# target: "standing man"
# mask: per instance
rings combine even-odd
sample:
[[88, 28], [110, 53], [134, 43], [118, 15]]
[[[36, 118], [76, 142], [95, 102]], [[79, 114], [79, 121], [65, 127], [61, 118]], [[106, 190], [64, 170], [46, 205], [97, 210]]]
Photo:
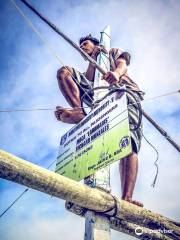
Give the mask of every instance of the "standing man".
[[[69, 66], [64, 66], [58, 70], [57, 75], [58, 83], [60, 90], [69, 104], [73, 109], [68, 109], [57, 106], [55, 113], [57, 120], [67, 123], [76, 124], [80, 122], [85, 116], [85, 114], [82, 107], [81, 100], [82, 95], [85, 94], [84, 101], [85, 101], [87, 105], [91, 105], [92, 100], [92, 96], [86, 94], [93, 87], [93, 83], [95, 75], [95, 68], [90, 62], [85, 74], [80, 73], [73, 68], [67, 67]], [[128, 156], [120, 160], [119, 168], [121, 181], [122, 199], [134, 204], [142, 207], [144, 205], [139, 202], [132, 199], [133, 192], [135, 186], [138, 169], [138, 153], [140, 149], [142, 133], [142, 126], [135, 131], [131, 131], [132, 153]], [[129, 76], [127, 72], [127, 68], [130, 63], [131, 57], [129, 53], [116, 48], [113, 48], [109, 51], [110, 69], [102, 78], [109, 83], [109, 85], [119, 84], [121, 86], [125, 85], [127, 89], [133, 93], [138, 101], [142, 100], [144, 93], [140, 90], [138, 86]], [[80, 38], [79, 45], [80, 43], [80, 48], [93, 58], [95, 60], [97, 60], [97, 57], [100, 51], [107, 53], [106, 49], [99, 45], [99, 40], [95, 38], [90, 35]], [[131, 103], [134, 103], [134, 99], [129, 95], [127, 93], [127, 103], [131, 105], [128, 108], [129, 118], [129, 122], [130, 126], [136, 125], [137, 121], [137, 108]]]

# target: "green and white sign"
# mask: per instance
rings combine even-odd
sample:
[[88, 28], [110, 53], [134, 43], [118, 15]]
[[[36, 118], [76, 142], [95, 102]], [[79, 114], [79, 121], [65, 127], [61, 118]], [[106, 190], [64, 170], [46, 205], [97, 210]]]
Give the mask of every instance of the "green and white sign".
[[56, 167], [56, 172], [60, 174], [75, 180], [81, 180], [90, 175], [94, 174], [98, 170], [130, 154], [132, 150], [131, 148], [130, 133], [128, 119], [128, 115], [126, 99], [126, 95], [124, 94], [115, 93], [102, 101], [100, 105], [86, 116], [80, 123], [76, 125], [61, 137], [58, 157]]

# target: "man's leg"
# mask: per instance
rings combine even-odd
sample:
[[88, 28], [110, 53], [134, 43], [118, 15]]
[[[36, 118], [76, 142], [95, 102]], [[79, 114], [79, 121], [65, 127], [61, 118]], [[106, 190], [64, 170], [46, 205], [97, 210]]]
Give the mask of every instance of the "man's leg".
[[133, 153], [126, 157], [120, 160], [119, 167], [121, 180], [122, 198], [122, 199], [139, 206], [143, 207], [143, 204], [137, 201], [133, 200], [132, 201], [132, 197], [136, 181], [138, 169], [138, 157], [136, 153], [134, 151]]
[[67, 123], [71, 123], [74, 124], [80, 122], [84, 117], [85, 116], [83, 111], [82, 108], [80, 98], [80, 92], [78, 87], [72, 77], [73, 73], [73, 70], [69, 67], [63, 67], [58, 70], [57, 75], [58, 83], [60, 90], [65, 98], [72, 108], [73, 109], [68, 109], [60, 107], [56, 107], [55, 115], [58, 121], [59, 120]]

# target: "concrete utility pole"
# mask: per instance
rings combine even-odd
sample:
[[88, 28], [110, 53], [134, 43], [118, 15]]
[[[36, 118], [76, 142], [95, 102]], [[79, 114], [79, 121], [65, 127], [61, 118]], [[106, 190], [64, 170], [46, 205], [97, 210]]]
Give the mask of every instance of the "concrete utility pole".
[[[132, 231], [128, 233], [127, 230], [131, 225], [131, 229], [137, 225], [138, 227], [142, 227], [148, 237], [145, 239], [180, 239], [180, 223], [153, 212], [144, 208], [139, 207], [122, 200], [117, 199], [116, 206], [117, 211], [114, 217], [112, 219], [113, 208], [115, 203], [113, 198], [110, 194], [100, 190], [91, 188], [87, 186], [38, 166], [14, 156], [4, 151], [0, 151], [0, 177], [26, 186], [59, 198], [72, 202], [77, 205], [86, 210], [89, 209], [99, 213], [101, 215], [105, 211], [112, 210], [106, 213], [106, 217], [110, 220], [110, 226], [119, 231], [125, 232], [138, 238]], [[157, 231], [161, 231], [159, 238], [152, 237]]]
[[[110, 223], [108, 218], [104, 216], [100, 216], [100, 215], [92, 211], [87, 211], [85, 215], [85, 233], [84, 240], [110, 240]], [[102, 189], [108, 192], [110, 192], [110, 166], [108, 166], [98, 171], [93, 175], [85, 179], [84, 183], [92, 187], [97, 187]], [[110, 26], [106, 26], [104, 30], [101, 33], [100, 45], [104, 46], [108, 52], [110, 49]], [[104, 53], [100, 53], [97, 59], [97, 62], [100, 67], [105, 71], [110, 70], [110, 65], [108, 55], [106, 56]], [[96, 70], [94, 83], [94, 87], [107, 86], [107, 83], [101, 79], [102, 75], [102, 73]], [[96, 91], [94, 96], [94, 100], [97, 100], [105, 95], [107, 92], [100, 90], [102, 91]]]

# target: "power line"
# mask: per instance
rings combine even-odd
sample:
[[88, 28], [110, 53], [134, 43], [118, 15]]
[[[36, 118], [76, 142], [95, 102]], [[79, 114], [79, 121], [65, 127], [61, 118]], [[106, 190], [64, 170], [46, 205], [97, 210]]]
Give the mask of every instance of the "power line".
[[158, 161], [159, 157], [159, 153], [156, 147], [147, 139], [143, 133], [144, 132], [140, 132], [142, 133], [142, 135], [148, 144], [153, 148], [156, 153], [156, 161], [155, 159], [154, 164], [156, 168], [156, 173], [152, 184], [150, 185], [153, 187], [155, 187], [156, 182], [159, 171]]
[[[64, 67], [70, 74], [73, 79], [77, 84], [84, 92], [89, 98], [90, 99], [93, 101], [91, 97], [86, 90], [87, 89], [84, 89], [74, 76], [73, 76], [71, 72], [65, 65], [61, 58], [56, 54], [54, 49], [53, 48], [47, 40], [37, 29], [33, 24], [31, 21], [20, 8], [16, 3], [14, 0], [10, 0], [17, 10], [22, 16], [28, 24], [30, 27], [37, 35], [49, 50], [54, 58], [56, 58]], [[177, 90], [179, 91], [167, 93], [159, 96], [144, 100], [144, 102], [148, 101], [153, 100], [156, 98], [164, 97], [165, 96], [172, 95], [176, 93], [180, 93], [180, 90]], [[29, 109], [22, 109], [18, 110], [18, 109], [14, 111], [50, 111], [55, 109], [37, 109], [33, 110]], [[11, 112], [13, 111], [7, 110], [0, 110], [0, 112]], [[80, 106], [79, 108], [81, 108]]]
[[[20, 112], [35, 111], [54, 111], [57, 109], [51, 108], [31, 108], [33, 109], [29, 108], [30, 109], [26, 108], [28, 109], [0, 109], [0, 113], [16, 112]], [[180, 93], [180, 90], [175, 91], [171, 92], [170, 92], [163, 94], [153, 97], [148, 98], [142, 101], [144, 102], [141, 103], [152, 101], [163, 97], [175, 95], [175, 94]], [[75, 107], [74, 109], [89, 108], [87, 107]], [[66, 108], [67, 110], [71, 110], [71, 108]], [[131, 105], [130, 103], [128, 106]]]
[[[8, 206], [10, 207], [8, 207], [0, 214], [0, 218], [15, 204], [29, 189], [30, 188], [26, 188], [13, 202]], [[56, 159], [51, 163], [50, 164], [47, 168], [48, 170], [57, 160]], [[127, 109], [126, 109], [122, 111], [121, 112], [119, 115], [123, 113], [125, 111], [127, 111]], [[127, 119], [126, 117], [125, 119], [121, 120], [123, 121]]]
[[[150, 146], [155, 150], [157, 155], [156, 159], [154, 163], [157, 169], [157, 171], [152, 185], [154, 188], [156, 180], [157, 179], [158, 171], [158, 165], [157, 163], [159, 156], [158, 150], [150, 143], [144, 135], [143, 133], [144, 140], [145, 139]], [[28, 188], [26, 189], [11, 203], [9, 207], [2, 212], [0, 216], [1, 218], [18, 200], [30, 189]], [[144, 101], [148, 101], [157, 99], [163, 97], [173, 95], [178, 93], [180, 92], [179, 90], [177, 91], [171, 92], [157, 96], [144, 100]], [[55, 109], [40, 109], [36, 108], [38, 109], [21, 109], [17, 110], [19, 109], [4, 110], [4, 112], [21, 111], [39, 111], [46, 110], [51, 111]], [[55, 160], [46, 168], [48, 169], [57, 161]], [[1, 109], [0, 112], [2, 112]], [[130, 103], [129, 105], [131, 105]]]
[[[16, 4], [13, 0], [10, 1], [15, 5], [15, 6], [17, 9], [21, 14], [29, 23], [34, 32], [36, 32], [36, 33], [49, 49], [55, 58], [59, 61], [64, 65], [63, 63], [55, 53], [53, 49], [51, 47], [47, 42], [37, 30], [30, 21]], [[10, 109], [0, 110], [0, 112], [14, 112], [31, 111], [52, 111], [56, 109], [42, 108], [36, 108], [34, 109]], [[19, 200], [29, 189], [30, 188], [26, 188], [12, 203], [0, 216], [1, 217]], [[163, 97], [172, 95], [176, 93], [180, 93], [180, 90], [179, 90], [175, 92], [168, 93], [158, 96], [144, 100], [144, 102], [157, 99], [161, 97]], [[53, 165], [56, 160], [50, 164], [48, 168], [49, 168]], [[157, 159], [155, 162], [157, 167]], [[91, 98], [87, 93], [85, 94], [87, 94], [89, 98]], [[144, 137], [148, 143], [149, 143], [145, 137]], [[75, 79], [78, 84], [79, 84], [76, 79]], [[158, 167], [157, 169], [157, 174], [158, 172]], [[158, 151], [155, 148], [156, 152]], [[157, 176], [156, 174], [155, 181]], [[68, 69], [67, 70], [70, 72]], [[157, 158], [158, 160], [158, 157]]]
[[[11, 209], [15, 203], [19, 200], [20, 200], [21, 197], [31, 189], [27, 188], [12, 202], [0, 215], [0, 219], [9, 209], [10, 211], [10, 207]], [[47, 169], [51, 169], [49, 168], [57, 161], [55, 158], [55, 160], [51, 162], [49, 166], [48, 165]]]
[[14, 201], [10, 204], [8, 208], [6, 208], [0, 215], [0, 219], [14, 204], [26, 193], [29, 189], [30, 188], [26, 188]]

